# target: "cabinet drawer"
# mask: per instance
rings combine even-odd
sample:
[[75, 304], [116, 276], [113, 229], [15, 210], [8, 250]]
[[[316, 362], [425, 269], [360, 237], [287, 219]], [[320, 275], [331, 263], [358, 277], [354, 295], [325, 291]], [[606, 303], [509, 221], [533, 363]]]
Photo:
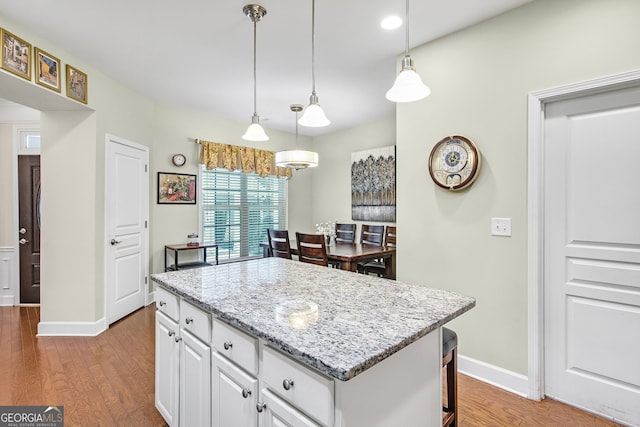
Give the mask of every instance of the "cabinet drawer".
[[334, 381], [317, 373], [278, 351], [267, 346], [263, 346], [263, 353], [262, 376], [270, 389], [304, 412], [311, 416], [324, 425], [333, 425], [334, 415]]
[[236, 328], [214, 318], [213, 323], [214, 334], [213, 332], [212, 347], [216, 350], [253, 375], [257, 375], [258, 369], [258, 343], [257, 339], [243, 332]]
[[200, 339], [208, 345], [211, 339], [211, 326], [210, 315], [206, 312], [184, 300], [180, 300], [180, 311], [181, 315], [180, 326], [182, 329], [187, 330]]
[[157, 286], [155, 294], [156, 307], [160, 311], [171, 318], [177, 321], [179, 320], [179, 297], [163, 288]]

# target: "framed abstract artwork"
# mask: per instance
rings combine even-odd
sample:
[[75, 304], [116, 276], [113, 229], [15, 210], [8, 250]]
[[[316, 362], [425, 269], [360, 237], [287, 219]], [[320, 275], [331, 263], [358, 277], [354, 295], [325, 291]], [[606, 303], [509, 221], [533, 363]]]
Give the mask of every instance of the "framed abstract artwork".
[[396, 222], [396, 164], [395, 145], [351, 153], [351, 198], [352, 220], [367, 221]]

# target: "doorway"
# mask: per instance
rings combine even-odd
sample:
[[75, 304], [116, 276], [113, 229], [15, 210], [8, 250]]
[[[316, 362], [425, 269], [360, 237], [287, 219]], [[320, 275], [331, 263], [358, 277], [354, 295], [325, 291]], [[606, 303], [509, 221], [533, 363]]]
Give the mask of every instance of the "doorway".
[[635, 136], [640, 132], [640, 72], [605, 78], [582, 84], [530, 94], [530, 250], [530, 296], [532, 300], [530, 319], [532, 325], [530, 378], [533, 398], [545, 395], [620, 422], [635, 425], [640, 424], [640, 364], [640, 342], [633, 337], [640, 328], [640, 224], [637, 220], [640, 209], [640, 193], [635, 189], [640, 176], [637, 160], [640, 156], [640, 147]]
[[40, 155], [18, 155], [18, 170], [19, 238], [19, 250], [20, 304], [40, 304], [40, 230], [41, 222], [40, 199]]

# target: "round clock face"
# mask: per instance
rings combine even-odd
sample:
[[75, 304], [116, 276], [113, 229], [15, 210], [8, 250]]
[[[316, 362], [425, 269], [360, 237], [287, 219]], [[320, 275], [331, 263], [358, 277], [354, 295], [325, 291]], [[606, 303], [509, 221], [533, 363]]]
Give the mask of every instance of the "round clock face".
[[480, 154], [476, 146], [468, 139], [462, 136], [449, 136], [438, 142], [432, 149], [429, 159], [429, 172], [434, 182], [441, 187], [453, 191], [460, 190], [470, 185], [476, 177], [479, 169], [480, 161]]
[[183, 166], [186, 162], [186, 157], [182, 154], [175, 154], [172, 158], [172, 163], [176, 166]]

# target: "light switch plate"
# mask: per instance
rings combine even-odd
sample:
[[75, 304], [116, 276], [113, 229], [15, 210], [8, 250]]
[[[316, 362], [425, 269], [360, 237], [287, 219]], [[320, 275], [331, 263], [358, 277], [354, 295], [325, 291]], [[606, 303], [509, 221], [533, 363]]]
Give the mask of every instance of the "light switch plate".
[[491, 234], [495, 236], [507, 236], [507, 237], [512, 235], [511, 228], [511, 218], [491, 218]]

